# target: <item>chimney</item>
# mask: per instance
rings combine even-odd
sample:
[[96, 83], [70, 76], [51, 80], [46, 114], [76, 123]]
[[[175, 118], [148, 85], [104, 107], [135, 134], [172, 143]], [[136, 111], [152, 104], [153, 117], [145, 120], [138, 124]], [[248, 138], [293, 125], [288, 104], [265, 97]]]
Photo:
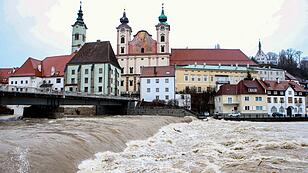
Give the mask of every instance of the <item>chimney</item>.
[[197, 62], [195, 62], [194, 66], [195, 64], [195, 68], [197, 66]]
[[206, 63], [203, 63], [203, 67], [206, 67]]
[[96, 41], [99, 43], [102, 41], [99, 39]]
[[37, 68], [39, 72], [42, 72], [42, 65], [40, 63]]
[[221, 67], [221, 63], [219, 63], [219, 69]]

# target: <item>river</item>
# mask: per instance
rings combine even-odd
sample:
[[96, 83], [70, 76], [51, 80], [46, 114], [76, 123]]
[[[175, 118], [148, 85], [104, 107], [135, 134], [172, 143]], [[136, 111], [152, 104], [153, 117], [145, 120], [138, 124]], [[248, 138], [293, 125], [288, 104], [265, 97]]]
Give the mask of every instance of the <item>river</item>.
[[145, 139], [155, 134], [163, 126], [173, 123], [177, 123], [189, 121], [187, 118], [151, 116], [115, 116], [117, 117], [93, 118], [66, 118], [53, 120], [43, 119], [32, 119], [10, 122], [0, 122], [0, 173], [53, 173], [66, 173], [77, 172], [78, 166], [82, 161], [90, 158], [94, 158], [94, 153], [105, 151], [120, 152], [127, 147], [126, 145], [127, 141]]

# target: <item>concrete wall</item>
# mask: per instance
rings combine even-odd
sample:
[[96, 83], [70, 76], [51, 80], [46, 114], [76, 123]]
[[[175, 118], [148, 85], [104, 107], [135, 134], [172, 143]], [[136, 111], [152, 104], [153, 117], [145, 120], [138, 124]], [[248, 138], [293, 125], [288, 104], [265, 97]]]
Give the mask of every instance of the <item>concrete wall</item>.
[[171, 116], [177, 116], [181, 117], [188, 116], [197, 116], [192, 113], [184, 109], [180, 109], [164, 108], [137, 108], [135, 109], [128, 109], [128, 115], [154, 115]]

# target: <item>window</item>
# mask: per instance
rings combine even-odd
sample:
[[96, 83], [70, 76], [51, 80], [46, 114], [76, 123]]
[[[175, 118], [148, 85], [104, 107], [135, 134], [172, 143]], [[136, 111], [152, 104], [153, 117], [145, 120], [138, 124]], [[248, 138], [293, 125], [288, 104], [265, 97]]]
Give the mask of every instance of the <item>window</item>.
[[75, 40], [79, 40], [79, 34], [77, 32], [75, 35]]
[[85, 41], [85, 35], [82, 35], [82, 39], [84, 43]]
[[228, 103], [232, 103], [232, 98], [230, 97], [228, 97]]
[[169, 83], [169, 79], [165, 79], [165, 83]]
[[159, 83], [159, 79], [156, 79], [156, 83]]
[[246, 110], [250, 110], [250, 106], [245, 106], [244, 110], [245, 109]]
[[134, 73], [133, 72], [133, 67], [130, 67], [130, 74]]
[[165, 92], [169, 92], [169, 88], [165, 88]]
[[277, 95], [279, 93], [276, 91], [274, 91], [274, 95]]
[[274, 105], [271, 109], [272, 114], [273, 113], [277, 112], [277, 109]]
[[11, 81], [11, 84], [13, 84], [13, 81]]
[[71, 78], [71, 84], [75, 84], [75, 78]]
[[195, 75], [192, 75], [191, 78], [192, 81], [195, 81]]
[[165, 42], [165, 36], [163, 35], [161, 35], [161, 42]]
[[121, 86], [124, 86], [124, 80], [121, 80]]
[[156, 88], [156, 92], [159, 92], [159, 88]]
[[122, 35], [121, 39], [121, 43], [125, 43], [125, 39]]
[[169, 100], [169, 95], [166, 95], [165, 98], [165, 100]]
[[156, 100], [159, 100], [159, 96], [156, 96]]
[[276, 97], [274, 97], [274, 103], [278, 103], [278, 98]]
[[208, 76], [206, 75], [205, 74], [203, 78], [205, 82], [208, 80]]
[[267, 91], [267, 94], [271, 94], [271, 91]]
[[85, 74], [88, 74], [89, 73], [89, 69], [85, 69]]
[[302, 92], [299, 92], [300, 97], [302, 94]]
[[150, 88], [147, 88], [147, 92], [149, 93], [151, 91]]
[[299, 103], [303, 103], [302, 98], [299, 98]]
[[294, 103], [298, 103], [298, 99], [296, 98], [294, 98]]
[[188, 75], [185, 75], [184, 78], [185, 81], [188, 81], [189, 79]]
[[72, 92], [73, 90], [72, 86], [71, 88], [70, 86], [69, 91]]
[[284, 103], [284, 98], [280, 98], [280, 103]]
[[201, 90], [201, 87], [198, 87], [197, 89], [197, 93], [198, 91], [200, 94]]
[[[56, 81], [56, 83], [61, 83], [61, 78], [57, 78]], [[26, 82], [27, 84], [27, 81]]]
[[263, 110], [263, 106], [256, 106], [256, 110]]
[[87, 83], [88, 83], [88, 78], [84, 78], [84, 82]]
[[284, 113], [284, 109], [282, 105], [279, 109], [280, 114], [281, 113]]
[[99, 83], [102, 83], [102, 77], [99, 77]]
[[288, 94], [291, 95], [292, 95], [292, 91], [288, 91]]
[[147, 83], [149, 84], [150, 83], [150, 79], [147, 79]]
[[121, 53], [122, 53], [126, 52], [124, 51], [124, 47], [121, 47]]
[[21, 80], [21, 84], [23, 84], [23, 80]]
[[129, 82], [130, 86], [133, 86], [133, 80], [130, 80]]
[[269, 103], [271, 103], [271, 98], [269, 96], [267, 99], [268, 104]]
[[165, 46], [161, 46], [161, 52], [165, 52]]
[[103, 73], [103, 69], [101, 68], [99, 68], [99, 74], [102, 74]]
[[246, 96], [245, 99], [245, 101], [249, 101], [249, 96]]
[[197, 77], [197, 81], [200, 82], [201, 80], [201, 76], [199, 74]]
[[248, 88], [248, 92], [257, 92], [257, 88]]
[[102, 92], [102, 86], [99, 86], [98, 88], [98, 92]]
[[302, 113], [303, 111], [303, 109], [301, 108], [299, 108], [299, 113]]
[[255, 100], [258, 101], [262, 101], [262, 97], [256, 97]]
[[284, 92], [282, 91], [280, 91], [280, 95], [284, 95]]
[[75, 75], [75, 70], [72, 70], [71, 73], [73, 75]]
[[84, 92], [88, 92], [88, 87], [84, 87]]
[[211, 81], [215, 80], [214, 79], [212, 75], [211, 77]]
[[292, 97], [288, 97], [288, 103], [293, 103], [293, 101]]
[[141, 48], [141, 53], [144, 53], [144, 48]]

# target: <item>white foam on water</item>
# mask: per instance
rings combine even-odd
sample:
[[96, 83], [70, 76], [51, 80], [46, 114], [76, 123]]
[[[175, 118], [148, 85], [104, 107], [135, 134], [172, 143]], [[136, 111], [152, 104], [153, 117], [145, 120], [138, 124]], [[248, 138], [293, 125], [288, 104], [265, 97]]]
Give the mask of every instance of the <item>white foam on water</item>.
[[[212, 120], [206, 122], [197, 120], [190, 123], [171, 124], [160, 129], [158, 133], [146, 140], [132, 141], [127, 143], [127, 147], [124, 151], [119, 153], [109, 152], [110, 151], [95, 154], [95, 158], [83, 161], [78, 167], [80, 173], [101, 172], [112, 173], [123, 172], [155, 172], [159, 173], [172, 172], [176, 173], [189, 172], [232, 172], [236, 171], [249, 172], [278, 172], [282, 171], [289, 172], [308, 172], [308, 158], [303, 156], [308, 152], [307, 138], [302, 136], [308, 137], [308, 124], [300, 123], [289, 123], [284, 124], [278, 123], [265, 123], [235, 122]], [[299, 125], [299, 130], [293, 127]]]
[[17, 159], [18, 171], [20, 173], [26, 173], [30, 172], [30, 165], [27, 157], [28, 153], [28, 149], [27, 148], [25, 149], [21, 147], [16, 147], [16, 149], [15, 153], [17, 156], [16, 161]]

